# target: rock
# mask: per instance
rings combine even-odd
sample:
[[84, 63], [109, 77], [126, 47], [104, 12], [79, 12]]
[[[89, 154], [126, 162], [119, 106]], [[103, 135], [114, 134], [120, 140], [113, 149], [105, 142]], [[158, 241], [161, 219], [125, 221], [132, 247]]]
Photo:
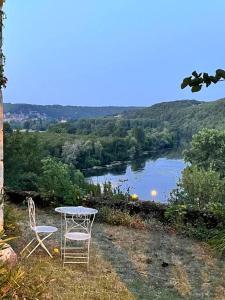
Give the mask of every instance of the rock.
[[4, 249], [0, 251], [0, 262], [4, 262], [2, 263], [5, 264], [10, 268], [14, 267], [16, 265], [17, 261], [17, 255], [14, 250], [13, 250], [11, 246], [7, 245], [6, 244], [6, 248], [4, 248]]
[[166, 262], [163, 262], [161, 266], [164, 267], [164, 268], [169, 266], [170, 265]]
[[165, 283], [165, 286], [168, 288], [174, 288], [174, 284], [170, 282], [166, 282], [168, 283]]

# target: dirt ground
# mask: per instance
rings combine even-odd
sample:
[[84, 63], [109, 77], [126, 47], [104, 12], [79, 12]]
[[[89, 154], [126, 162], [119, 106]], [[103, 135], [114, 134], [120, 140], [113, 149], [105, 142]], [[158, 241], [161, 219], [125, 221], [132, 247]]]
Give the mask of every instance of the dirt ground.
[[[221, 300], [225, 299], [225, 264], [223, 260], [218, 258], [212, 253], [207, 245], [178, 235], [172, 229], [163, 227], [153, 220], [148, 229], [140, 230], [119, 226], [112, 226], [105, 224], [95, 223], [93, 227], [93, 233], [91, 251], [90, 270], [88, 274], [84, 266], [67, 265], [63, 270], [59, 255], [55, 255], [53, 259], [49, 258], [41, 249], [29, 259], [22, 259], [20, 263], [23, 270], [29, 277], [31, 283], [33, 275], [43, 283], [39, 286], [44, 287], [42, 295], [35, 299], [83, 299], [87, 300], [122, 299], [165, 299], [169, 300], [184, 299], [208, 299]], [[55, 225], [60, 229], [60, 216], [52, 211], [48, 213], [38, 210], [38, 224]], [[18, 252], [29, 241], [30, 235], [27, 212], [23, 211], [25, 221], [21, 221], [22, 231], [22, 236], [15, 245]], [[58, 231], [47, 244], [48, 248], [52, 251], [54, 247], [59, 247], [60, 234]], [[31, 284], [28, 280], [27, 285]]]

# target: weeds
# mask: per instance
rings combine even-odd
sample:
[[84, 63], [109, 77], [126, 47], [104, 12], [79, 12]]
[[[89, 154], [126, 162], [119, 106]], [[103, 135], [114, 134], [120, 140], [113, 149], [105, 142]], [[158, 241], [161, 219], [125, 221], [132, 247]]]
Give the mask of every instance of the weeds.
[[106, 207], [104, 207], [99, 210], [99, 212], [98, 217], [99, 221], [104, 222], [111, 225], [120, 225], [132, 228], [139, 229], [146, 229], [146, 224], [140, 216], [136, 215], [131, 216], [128, 212], [124, 212], [120, 210], [113, 209]]

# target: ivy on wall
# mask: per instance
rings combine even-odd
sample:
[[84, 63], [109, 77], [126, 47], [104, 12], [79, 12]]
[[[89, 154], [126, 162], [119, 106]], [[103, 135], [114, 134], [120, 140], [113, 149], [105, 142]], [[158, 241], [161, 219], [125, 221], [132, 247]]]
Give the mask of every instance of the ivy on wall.
[[1, 42], [0, 48], [1, 46], [0, 53], [0, 89], [5, 88], [7, 83], [7, 79], [4, 75], [4, 70], [5, 58], [2, 52], [2, 29], [4, 25], [3, 24], [4, 18], [5, 20], [5, 15], [2, 8], [5, 1], [4, 0], [0, 0], [0, 27], [1, 25], [0, 31], [1, 39], [0, 44]]

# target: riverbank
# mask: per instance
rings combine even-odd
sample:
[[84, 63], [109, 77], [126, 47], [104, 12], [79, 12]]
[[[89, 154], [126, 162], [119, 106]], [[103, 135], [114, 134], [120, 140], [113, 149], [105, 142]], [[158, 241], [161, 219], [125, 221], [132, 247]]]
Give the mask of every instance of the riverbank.
[[[215, 257], [208, 247], [203, 244], [179, 235], [171, 228], [153, 220], [145, 224], [145, 228], [141, 230], [95, 222], [93, 228], [93, 239], [91, 249], [90, 271], [87, 275], [85, 266], [77, 266], [68, 265], [63, 270], [58, 253], [54, 255], [53, 259], [48, 258], [41, 249], [28, 260], [19, 260], [20, 271], [24, 273], [18, 281], [15, 293], [21, 299], [61, 299], [104, 300], [113, 299], [118, 300], [122, 299], [127, 300], [141, 299], [146, 300], [152, 299], [167, 300], [190, 299], [194, 300], [205, 299], [222, 300], [224, 296], [225, 262]], [[27, 208], [17, 208], [22, 216], [20, 221], [21, 231], [21, 236], [13, 242], [15, 248], [18, 253], [32, 236], [28, 224]], [[37, 214], [39, 223], [55, 225], [60, 229], [60, 216], [55, 213], [53, 209], [46, 210], [38, 209]], [[60, 237], [59, 232], [46, 243], [51, 251], [60, 245]]]

